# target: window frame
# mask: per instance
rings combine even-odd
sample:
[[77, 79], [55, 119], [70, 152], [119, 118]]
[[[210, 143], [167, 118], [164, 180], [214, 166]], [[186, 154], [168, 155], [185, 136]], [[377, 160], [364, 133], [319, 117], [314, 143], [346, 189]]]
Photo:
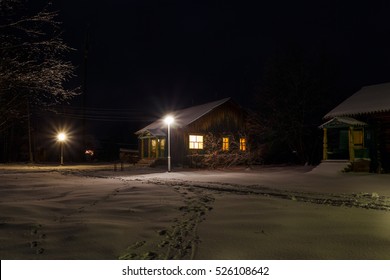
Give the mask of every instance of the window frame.
[[246, 137], [240, 137], [239, 140], [239, 147], [240, 151], [245, 152], [247, 149], [247, 141]]
[[[188, 137], [189, 142], [188, 144], [188, 148], [191, 150], [203, 150], [204, 148], [204, 135], [198, 134], [189, 134]], [[193, 138], [194, 136], [195, 138], [195, 139]], [[194, 140], [196, 141], [193, 141]]]
[[[356, 147], [364, 147], [364, 130], [362, 129], [354, 129], [352, 133], [353, 133], [353, 145]], [[360, 141], [359, 142], [355, 141], [359, 138]]]
[[229, 151], [230, 147], [230, 137], [226, 136], [223, 136], [222, 139], [222, 151]]

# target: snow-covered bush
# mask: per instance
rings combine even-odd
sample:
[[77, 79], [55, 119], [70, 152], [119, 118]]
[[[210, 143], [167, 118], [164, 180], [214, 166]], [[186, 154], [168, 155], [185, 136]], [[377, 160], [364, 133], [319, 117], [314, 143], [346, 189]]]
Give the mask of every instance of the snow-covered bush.
[[227, 150], [222, 150], [222, 137], [215, 135], [209, 132], [205, 137], [204, 145], [204, 149], [201, 154], [193, 155], [198, 158], [199, 162], [202, 167], [210, 168], [215, 169], [213, 168], [227, 167], [239, 165], [250, 165], [251, 161], [251, 155], [249, 151], [249, 147], [246, 147], [246, 151], [240, 150], [240, 146], [239, 137], [231, 135], [229, 137], [229, 145]]

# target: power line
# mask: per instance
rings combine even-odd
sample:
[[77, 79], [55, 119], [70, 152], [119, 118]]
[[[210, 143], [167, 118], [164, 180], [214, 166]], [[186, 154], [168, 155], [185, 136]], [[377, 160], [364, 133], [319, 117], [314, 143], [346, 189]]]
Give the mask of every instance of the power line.
[[[85, 120], [94, 121], [119, 122], [151, 122], [155, 121], [155, 118], [146, 116], [144, 112], [137, 109], [119, 109], [97, 108], [88, 108], [84, 111], [82, 107], [72, 107], [69, 106], [65, 107], [56, 107], [54, 111], [49, 113], [73, 119]], [[38, 112], [36, 113], [43, 115], [47, 114], [49, 112]]]

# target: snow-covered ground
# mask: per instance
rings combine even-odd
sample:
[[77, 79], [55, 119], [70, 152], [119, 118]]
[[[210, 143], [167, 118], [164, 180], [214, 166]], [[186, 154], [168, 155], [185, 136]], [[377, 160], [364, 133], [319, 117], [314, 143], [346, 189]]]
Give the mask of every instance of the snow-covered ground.
[[259, 167], [250, 169], [240, 168], [225, 170], [195, 170], [175, 169], [171, 174], [162, 169], [142, 169], [126, 166], [124, 171], [114, 171], [114, 165], [54, 166], [0, 165], [0, 259], [130, 259], [156, 258], [201, 259], [390, 259], [390, 175], [340, 173], [331, 166], [309, 167]]

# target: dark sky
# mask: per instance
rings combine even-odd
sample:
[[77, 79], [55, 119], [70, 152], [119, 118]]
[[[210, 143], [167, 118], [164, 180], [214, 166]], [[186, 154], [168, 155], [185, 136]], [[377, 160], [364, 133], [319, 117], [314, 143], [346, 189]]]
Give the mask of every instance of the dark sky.
[[109, 106], [130, 107], [134, 105], [169, 106], [172, 100], [178, 104], [189, 105], [232, 95], [238, 102], [246, 103], [250, 96], [252, 82], [260, 76], [267, 58], [288, 44], [293, 44], [308, 52], [324, 52], [336, 62], [345, 88], [357, 89], [367, 84], [389, 81], [390, 45], [390, 1], [291, 1], [287, 0], [263, 1], [162, 1], [146, 0], [126, 1], [60, 0], [54, 2], [54, 7], [59, 10], [64, 29], [65, 41], [78, 50], [74, 55], [73, 60], [82, 75], [82, 55], [86, 34], [89, 34], [89, 48], [87, 70], [88, 103], [94, 106]]
[[266, 61], [276, 53], [290, 45], [297, 47], [308, 53], [326, 53], [337, 69], [340, 89], [346, 97], [365, 85], [390, 81], [390, 1], [296, 1], [284, 0], [262, 1], [192, 1], [186, 0], [166, 1], [144, 0], [113, 0], [107, 1], [85, 0], [55, 0], [52, 7], [59, 11], [64, 30], [64, 38], [69, 45], [77, 50], [72, 55], [72, 60], [78, 67], [79, 83], [83, 77], [83, 53], [87, 36], [89, 48], [87, 67], [87, 103], [89, 107], [126, 109], [145, 112], [145, 122], [152, 113], [157, 116], [170, 108], [184, 107], [230, 96], [246, 107], [252, 104], [254, 86], [261, 78]]

